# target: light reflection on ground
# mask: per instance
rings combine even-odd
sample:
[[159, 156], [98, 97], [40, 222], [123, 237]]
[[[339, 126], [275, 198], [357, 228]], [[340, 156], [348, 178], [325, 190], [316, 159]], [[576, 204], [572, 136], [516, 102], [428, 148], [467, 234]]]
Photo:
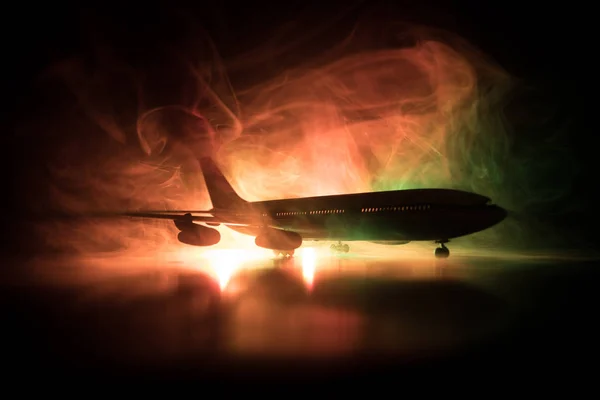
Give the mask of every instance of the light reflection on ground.
[[482, 279], [485, 275], [521, 266], [525, 263], [540, 265], [541, 256], [479, 252], [454, 246], [449, 260], [436, 260], [433, 256], [434, 244], [412, 244], [394, 247], [357, 243], [352, 245], [352, 254], [331, 255], [328, 242], [304, 245], [289, 259], [275, 258], [270, 251], [258, 248], [246, 249], [199, 249], [184, 247], [172, 253], [159, 253], [146, 257], [92, 256], [50, 260], [44, 258], [23, 267], [34, 280], [47, 286], [71, 287], [74, 297], [65, 304], [57, 303], [58, 326], [67, 323], [84, 325], [86, 334], [78, 333], [84, 348], [135, 360], [156, 360], [206, 352], [317, 357], [347, 354], [359, 351], [390, 354], [440, 350], [468, 342], [503, 329], [518, 310], [498, 296]]
[[596, 255], [584, 255], [577, 253], [566, 253], [518, 252], [500, 249], [473, 249], [454, 244], [449, 245], [451, 252], [450, 259], [437, 260], [433, 254], [436, 245], [432, 243], [413, 243], [397, 246], [390, 246], [361, 242], [352, 242], [350, 254], [335, 254], [330, 251], [330, 242], [310, 242], [297, 249], [294, 258], [289, 260], [274, 256], [272, 251], [244, 244], [244, 248], [211, 248], [205, 249], [182, 245], [174, 250], [143, 256], [131, 256], [111, 253], [66, 257], [41, 257], [22, 267], [20, 276], [44, 284], [87, 284], [117, 277], [134, 276], [151, 272], [162, 274], [182, 270], [199, 271], [214, 277], [222, 289], [226, 287], [231, 276], [243, 268], [272, 268], [284, 264], [291, 264], [301, 267], [304, 279], [311, 285], [316, 276], [338, 273], [343, 269], [345, 275], [366, 274], [371, 277], [381, 275], [392, 278], [430, 278], [439, 273], [439, 268], [460, 269], [464, 266], [485, 263], [487, 269], [510, 262], [532, 263], [599, 259]]

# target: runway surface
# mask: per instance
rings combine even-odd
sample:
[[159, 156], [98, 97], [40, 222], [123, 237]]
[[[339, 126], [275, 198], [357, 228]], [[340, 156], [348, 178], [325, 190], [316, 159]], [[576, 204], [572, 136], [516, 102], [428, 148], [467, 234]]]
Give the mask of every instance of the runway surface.
[[13, 372], [90, 376], [182, 378], [233, 377], [247, 379], [273, 379], [277, 376], [326, 379], [362, 376], [382, 370], [407, 371], [495, 368], [507, 364], [513, 370], [564, 368], [566, 361], [596, 351], [596, 288], [598, 275], [596, 257], [574, 253], [557, 254], [455, 249], [448, 260], [435, 260], [432, 244], [391, 247], [368, 244], [353, 245], [353, 254], [331, 255], [327, 243], [300, 248], [293, 259], [275, 259], [269, 251], [228, 249], [202, 250], [185, 247], [173, 253], [148, 254], [143, 257], [118, 254], [34, 258], [26, 262], [13, 261], [12, 274], [3, 281], [2, 306], [5, 353], [4, 360]]

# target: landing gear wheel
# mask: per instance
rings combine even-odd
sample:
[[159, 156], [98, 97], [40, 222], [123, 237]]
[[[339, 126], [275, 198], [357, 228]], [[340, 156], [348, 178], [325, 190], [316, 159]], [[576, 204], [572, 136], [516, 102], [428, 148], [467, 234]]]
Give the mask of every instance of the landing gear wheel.
[[295, 252], [294, 250], [287, 250], [289, 251], [285, 251], [282, 253], [284, 256], [285, 257], [293, 257]]
[[292, 257], [294, 257], [293, 256], [295, 252], [294, 250], [273, 250], [275, 257], [279, 257], [280, 256], [285, 258]]
[[349, 249], [349, 245], [345, 244], [337, 243], [339, 244], [331, 244], [330, 248], [332, 252], [339, 253], [348, 253], [350, 248]]
[[450, 254], [450, 253], [449, 249], [445, 246], [443, 242], [441, 242], [439, 247], [435, 249], [435, 257], [438, 258], [448, 258]]

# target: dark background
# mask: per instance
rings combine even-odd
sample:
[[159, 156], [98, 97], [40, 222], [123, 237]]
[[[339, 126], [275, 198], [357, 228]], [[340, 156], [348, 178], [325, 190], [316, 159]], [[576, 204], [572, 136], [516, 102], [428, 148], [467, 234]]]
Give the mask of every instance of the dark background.
[[[178, 6], [173, 2], [159, 2], [131, 5], [103, 2], [30, 4], [22, 3], [5, 8], [1, 34], [3, 61], [3, 143], [2, 169], [6, 180], [3, 216], [5, 232], [2, 245], [10, 253], [18, 249], [35, 254], [37, 244], [29, 235], [31, 226], [25, 222], [32, 208], [31, 199], [44, 198], [44, 152], [56, 139], [41, 132], [23, 134], [19, 128], [33, 118], [52, 114], [59, 98], [37, 91], [37, 78], [50, 66], [74, 55], [86, 57], [97, 50], [93, 37], [106, 37], [113, 48], [141, 64], [161, 65], [156, 49], [189, 37], [188, 28], [174, 21], [183, 16], [209, 31], [223, 56], [232, 55], [258, 44], [270, 35], [274, 25], [284, 21], [296, 21], [295, 33], [319, 24], [330, 25], [331, 17], [338, 14], [348, 2], [265, 2], [235, 2]], [[511, 109], [516, 121], [534, 119], [537, 129], [524, 129], [517, 140], [529, 146], [559, 137], [577, 162], [578, 171], [570, 195], [542, 210], [528, 210], [539, 218], [550, 221], [570, 238], [569, 244], [580, 242], [586, 246], [597, 242], [597, 196], [596, 129], [585, 123], [596, 115], [591, 102], [597, 73], [594, 69], [595, 48], [592, 42], [591, 7], [576, 3], [507, 1], [499, 2], [458, 1], [438, 3], [417, 1], [389, 2], [358, 2], [338, 24], [347, 28], [358, 17], [371, 10], [386, 16], [447, 29], [464, 37], [494, 59], [514, 77], [520, 86], [536, 89], [517, 99]], [[548, 355], [545, 346], [556, 345], [555, 339], [576, 343], [579, 337], [575, 332], [595, 311], [589, 300], [597, 277], [587, 266], [572, 269], [567, 280], [558, 275], [535, 284], [543, 296], [544, 313], [560, 328], [560, 322], [555, 315], [562, 306], [563, 314], [572, 318], [564, 323], [581, 324], [563, 327], [554, 335], [541, 326], [522, 338], [522, 351], [541, 337], [547, 339], [536, 347], [540, 355]], [[307, 40], [295, 54], [282, 61], [292, 64], [305, 53], [317, 51], [323, 40]], [[579, 319], [575, 319], [566, 299], [587, 307], [578, 309]], [[532, 273], [525, 278], [519, 275], [516, 279], [538, 282], [539, 277]], [[441, 370], [454, 368], [456, 360], [450, 360]], [[560, 286], [560, 302], [556, 294], [557, 282], [570, 284]], [[332, 26], [331, 37], [345, 29]], [[577, 348], [583, 353], [588, 349], [582, 341]], [[469, 360], [475, 363], [485, 361], [486, 356]], [[489, 354], [498, 355], [504, 349], [494, 349]], [[565, 160], [556, 159], [554, 165], [560, 167]], [[510, 354], [517, 357], [522, 353], [518, 350]]]
[[[596, 240], [595, 154], [596, 134], [584, 123], [591, 103], [583, 99], [593, 79], [590, 69], [592, 51], [588, 45], [590, 31], [584, 6], [558, 4], [539, 5], [508, 2], [485, 4], [473, 1], [445, 2], [356, 2], [352, 4], [337, 2], [279, 2], [257, 2], [181, 5], [170, 2], [154, 2], [139, 6], [108, 3], [55, 3], [28, 9], [18, 6], [5, 15], [15, 23], [3, 25], [5, 123], [3, 169], [11, 190], [4, 200], [13, 212], [3, 217], [13, 233], [5, 243], [32, 239], [27, 233], [14, 234], [23, 230], [22, 216], [31, 212], [32, 200], [48, 197], [43, 189], [47, 179], [43, 174], [45, 151], [60, 142], [49, 133], [20, 129], [25, 124], [52, 114], [67, 95], [63, 90], [39, 92], [39, 77], [54, 65], [73, 56], [91, 60], [102, 44], [130, 62], [152, 67], [164, 64], [165, 48], [176, 47], [179, 41], [186, 41], [202, 30], [209, 34], [222, 56], [226, 58], [256, 47], [286, 25], [290, 42], [300, 42], [277, 63], [265, 68], [266, 74], [285, 68], [339, 40], [358, 18], [398, 20], [446, 29], [465, 38], [506, 69], [516, 83], [512, 102], [508, 105], [507, 114], [516, 130], [514, 147], [534, 148], [538, 142], [542, 153], [551, 140], [566, 148], [571, 157], [568, 161], [556, 159], [546, 175], [537, 183], [542, 187], [555, 184], [552, 176], [557, 170], [556, 185], [565, 185], [559, 171], [576, 162], [576, 172], [569, 195], [543, 206], [530, 208], [526, 212], [565, 231], [571, 247], [579, 243], [589, 248]], [[303, 39], [301, 33], [313, 31], [320, 26], [320, 35]]]

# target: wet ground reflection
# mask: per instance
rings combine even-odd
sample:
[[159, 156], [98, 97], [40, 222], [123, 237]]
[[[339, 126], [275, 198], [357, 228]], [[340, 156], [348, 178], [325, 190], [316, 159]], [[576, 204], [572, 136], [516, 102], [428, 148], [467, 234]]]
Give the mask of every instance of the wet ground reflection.
[[[316, 250], [308, 250], [291, 259], [253, 258], [241, 261], [235, 257], [213, 258], [211, 263], [199, 259], [191, 265], [148, 259], [98, 258], [47, 260], [26, 266], [32, 279], [5, 283], [0, 299], [8, 333], [14, 335], [16, 358], [23, 364], [34, 362], [22, 355], [73, 365], [160, 365], [187, 360], [224, 360], [243, 357], [259, 357], [263, 359], [322, 360], [344, 357], [391, 357], [397, 360], [411, 360], [442, 356], [505, 339], [536, 319], [553, 320], [559, 306], [565, 309], [564, 302], [542, 313], [538, 302], [549, 298], [540, 281], [562, 269], [575, 272], [582, 261], [573, 261], [559, 264], [537, 258], [514, 259], [459, 256], [441, 261], [428, 257], [397, 259], [377, 257], [325, 257]], [[546, 335], [557, 327], [541, 328]]]
[[[93, 280], [73, 279], [69, 284], [19, 287], [19, 308], [27, 307], [32, 315], [41, 316], [36, 322], [36, 330], [44, 333], [44, 350], [53, 349], [53, 357], [144, 364], [197, 356], [242, 356], [320, 358], [361, 354], [411, 356], [438, 354], [500, 334], [515, 316], [515, 311], [500, 297], [467, 279], [468, 271], [476, 267], [485, 269], [485, 262], [442, 262], [430, 259], [401, 261], [361, 258], [319, 258], [310, 250], [293, 259], [251, 260], [223, 273], [203, 269], [156, 265], [146, 269], [139, 260], [121, 269], [134, 271]], [[65, 271], [78, 268], [64, 264]], [[133, 269], [129, 268], [136, 262], [141, 265]], [[90, 272], [91, 264], [82, 263]]]

